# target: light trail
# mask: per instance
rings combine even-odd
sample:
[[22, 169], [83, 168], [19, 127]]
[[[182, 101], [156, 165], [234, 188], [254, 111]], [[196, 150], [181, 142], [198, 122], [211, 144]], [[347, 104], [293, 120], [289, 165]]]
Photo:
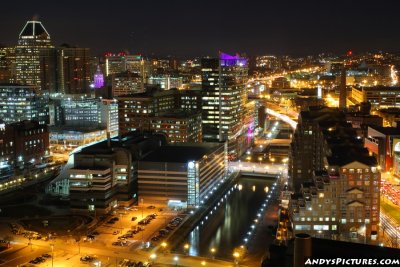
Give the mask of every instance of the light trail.
[[286, 115], [281, 114], [271, 109], [267, 108], [266, 109], [266, 113], [270, 115], [274, 116], [283, 121], [287, 123], [294, 129], [296, 129], [297, 125], [297, 122], [291, 119]]

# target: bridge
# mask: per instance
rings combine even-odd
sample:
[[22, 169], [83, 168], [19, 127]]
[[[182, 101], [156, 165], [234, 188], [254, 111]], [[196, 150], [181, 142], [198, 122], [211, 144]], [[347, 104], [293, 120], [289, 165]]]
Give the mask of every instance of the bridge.
[[272, 177], [278, 175], [285, 175], [287, 172], [287, 164], [263, 164], [248, 162], [242, 162], [236, 161], [234, 162], [229, 162], [229, 170], [233, 172], [239, 172], [243, 175], [255, 176]]

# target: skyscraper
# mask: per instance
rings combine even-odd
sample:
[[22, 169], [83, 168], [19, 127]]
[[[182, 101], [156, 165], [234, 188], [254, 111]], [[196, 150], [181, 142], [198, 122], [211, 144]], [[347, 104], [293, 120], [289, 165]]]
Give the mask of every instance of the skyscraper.
[[248, 68], [247, 67], [247, 60], [238, 55], [232, 56], [221, 52], [219, 58], [204, 58], [201, 63], [202, 67], [202, 108], [203, 130], [203, 140], [208, 141], [229, 141], [228, 153], [230, 157], [236, 158], [241, 152], [241, 145], [244, 141], [243, 137], [247, 126], [243, 124], [244, 116], [244, 108], [247, 101], [247, 96], [245, 86]]
[[55, 57], [55, 51], [53, 45], [52, 47], [50, 36], [40, 21], [28, 21], [19, 35], [18, 44], [15, 49], [16, 61], [16, 82], [21, 84], [34, 85], [38, 86], [43, 90], [52, 90], [55, 86], [55, 61], [51, 59]]
[[90, 52], [89, 48], [70, 47], [69, 45], [63, 45], [57, 49], [57, 70], [58, 92], [68, 94], [84, 94], [89, 95], [90, 93], [91, 69], [90, 68]]

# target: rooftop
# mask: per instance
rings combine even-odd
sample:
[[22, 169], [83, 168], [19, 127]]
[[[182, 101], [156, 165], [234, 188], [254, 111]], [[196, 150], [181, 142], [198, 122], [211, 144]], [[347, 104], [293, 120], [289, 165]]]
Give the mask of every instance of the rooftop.
[[46, 30], [43, 25], [40, 21], [27, 21], [27, 22], [24, 27], [19, 36], [21, 37], [30, 36], [42, 36], [48, 39], [50, 38], [50, 36]]
[[372, 125], [368, 126], [371, 128], [372, 128], [381, 133], [388, 136], [399, 135], [400, 135], [400, 127], [384, 127]]
[[193, 143], [182, 143], [180, 144], [168, 145], [162, 146], [146, 156], [140, 161], [155, 162], [167, 162], [186, 163], [190, 161], [195, 161], [200, 160], [203, 156], [211, 153], [224, 144], [218, 143], [203, 143], [199, 144]]

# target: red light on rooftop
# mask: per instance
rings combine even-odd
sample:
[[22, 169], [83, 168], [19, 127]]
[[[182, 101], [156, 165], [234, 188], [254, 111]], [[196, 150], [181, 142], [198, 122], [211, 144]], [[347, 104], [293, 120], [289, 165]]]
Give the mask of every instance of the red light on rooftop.
[[348, 56], [351, 56], [353, 54], [352, 50], [348, 50], [347, 53]]

